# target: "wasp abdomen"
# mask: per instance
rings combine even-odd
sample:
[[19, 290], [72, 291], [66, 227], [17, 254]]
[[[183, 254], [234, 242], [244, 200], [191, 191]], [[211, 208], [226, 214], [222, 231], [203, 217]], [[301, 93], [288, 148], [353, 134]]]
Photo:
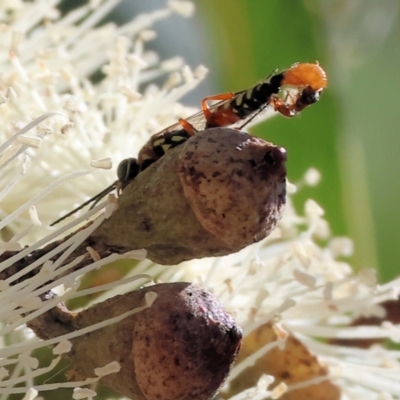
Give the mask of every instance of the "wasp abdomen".
[[281, 84], [284, 78], [283, 72], [279, 74], [274, 75], [269, 79], [260, 83], [249, 90], [242, 93], [233, 99], [230, 106], [235, 114], [242, 119], [259, 110], [264, 106], [268, 105], [272, 95], [277, 94], [280, 90]]

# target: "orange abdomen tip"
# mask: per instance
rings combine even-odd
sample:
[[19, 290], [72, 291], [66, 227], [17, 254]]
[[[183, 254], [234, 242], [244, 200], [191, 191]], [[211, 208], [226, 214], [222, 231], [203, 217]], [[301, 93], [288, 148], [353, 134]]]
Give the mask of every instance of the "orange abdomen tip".
[[295, 64], [284, 73], [284, 79], [281, 86], [285, 85], [302, 86], [304, 87], [309, 86], [316, 91], [323, 89], [327, 86], [327, 77], [325, 72], [319, 64], [320, 63], [299, 63]]

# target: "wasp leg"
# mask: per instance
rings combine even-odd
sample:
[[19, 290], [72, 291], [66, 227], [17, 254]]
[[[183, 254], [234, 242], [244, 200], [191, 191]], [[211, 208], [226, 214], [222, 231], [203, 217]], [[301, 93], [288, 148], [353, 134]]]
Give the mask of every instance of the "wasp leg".
[[274, 97], [271, 99], [271, 103], [274, 108], [274, 110], [278, 112], [282, 115], [289, 118], [294, 117], [297, 113], [296, 114], [295, 104], [288, 104], [284, 101], [278, 97]]
[[227, 92], [229, 93], [224, 93], [207, 97], [204, 98], [201, 103], [202, 110], [207, 121], [208, 123], [212, 118], [212, 112], [209, 107], [208, 102], [211, 101], [220, 101], [233, 99], [232, 98], [236, 95], [233, 93]]
[[181, 118], [180, 117], [179, 122], [182, 127], [190, 137], [194, 135], [198, 132], [194, 127], [192, 124], [191, 124], [186, 120]]

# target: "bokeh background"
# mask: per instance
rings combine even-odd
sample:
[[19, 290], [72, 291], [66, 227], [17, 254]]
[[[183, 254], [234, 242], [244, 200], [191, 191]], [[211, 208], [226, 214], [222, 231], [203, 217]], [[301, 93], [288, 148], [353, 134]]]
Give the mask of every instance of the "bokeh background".
[[[295, 1], [273, 0], [202, 0], [196, 3], [197, 11], [194, 18], [186, 19], [177, 16], [161, 22], [154, 27], [159, 37], [150, 45], [165, 58], [181, 54], [192, 67], [203, 64], [211, 70], [208, 77], [198, 90], [182, 101], [197, 106], [203, 97], [221, 92], [242, 90], [265, 78], [276, 68], [287, 68], [295, 62], [319, 61], [329, 75], [329, 86], [319, 103], [307, 109], [297, 118], [289, 120], [279, 116], [256, 127], [251, 132], [287, 148], [288, 153], [288, 177], [294, 183], [300, 180], [308, 168], [315, 167], [322, 173], [322, 182], [316, 187], [303, 189], [293, 198], [300, 211], [306, 198], [314, 198], [324, 209], [334, 234], [350, 236], [355, 242], [355, 251], [351, 261], [356, 268], [368, 267], [379, 268], [380, 278], [385, 281], [399, 274], [400, 244], [400, 184], [400, 133], [400, 61], [399, 0], [299, 0]], [[124, 0], [109, 18], [123, 23], [138, 13], [158, 8], [166, 3], [161, 0]]]

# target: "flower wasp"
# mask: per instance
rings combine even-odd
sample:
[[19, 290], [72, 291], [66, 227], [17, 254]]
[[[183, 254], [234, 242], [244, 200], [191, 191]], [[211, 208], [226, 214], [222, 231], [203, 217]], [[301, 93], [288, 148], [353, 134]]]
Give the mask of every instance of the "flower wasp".
[[[183, 143], [197, 132], [214, 127], [229, 127], [241, 129], [245, 126], [264, 110], [270, 107], [286, 117], [292, 117], [308, 106], [318, 101], [321, 93], [327, 84], [327, 78], [324, 70], [316, 63], [296, 63], [286, 70], [275, 72], [266, 79], [250, 89], [237, 92], [225, 93], [204, 98], [201, 103], [201, 111], [172, 125], [158, 133], [152, 135], [148, 141], [140, 150], [137, 158], [129, 158], [121, 161], [117, 169], [117, 180], [102, 191], [70, 212], [53, 222], [50, 226], [54, 225], [68, 217], [87, 205], [93, 203], [91, 209], [106, 195], [116, 189], [118, 196], [128, 184], [142, 171], [162, 157], [167, 151]], [[278, 96], [283, 89], [287, 94], [283, 99]]]

